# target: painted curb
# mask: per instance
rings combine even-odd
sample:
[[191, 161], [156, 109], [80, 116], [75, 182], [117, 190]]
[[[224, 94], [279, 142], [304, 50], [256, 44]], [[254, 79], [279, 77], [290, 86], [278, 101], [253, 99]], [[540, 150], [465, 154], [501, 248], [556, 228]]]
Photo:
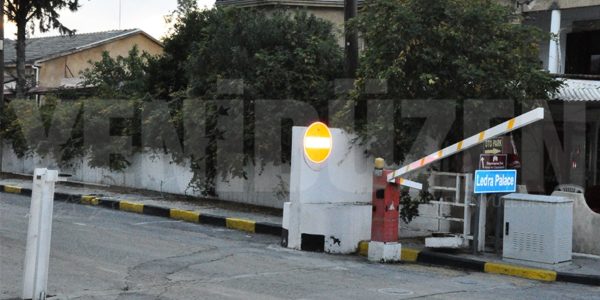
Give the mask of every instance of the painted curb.
[[[401, 254], [402, 261], [428, 265], [442, 266], [465, 270], [504, 275], [540, 281], [553, 282], [564, 282], [600, 286], [600, 276], [596, 275], [590, 275], [562, 272], [558, 272], [551, 270], [531, 268], [515, 265], [500, 263], [483, 261], [460, 257], [455, 255], [440, 253], [424, 250], [420, 250], [402, 247]], [[368, 241], [361, 241], [358, 246], [358, 254], [362, 256], [367, 256], [368, 250]]]
[[17, 186], [6, 185], [2, 187], [2, 190], [6, 193], [20, 194], [21, 192], [21, 188]]
[[484, 272], [489, 273], [505, 275], [524, 278], [541, 281], [548, 281], [552, 282], [557, 280], [557, 272], [549, 270], [539, 269], [532, 268], [512, 265], [501, 263], [495, 263], [489, 262], [484, 265]]
[[564, 282], [583, 284], [590, 285], [600, 286], [600, 277], [598, 276], [580, 274], [563, 272], [558, 272], [557, 275], [557, 281]]
[[[86, 195], [59, 193], [55, 193], [55, 201], [69, 201], [80, 204], [95, 206], [127, 212], [167, 218], [193, 223], [224, 227], [235, 230], [252, 233], [272, 235], [281, 237], [282, 229], [281, 225], [265, 222], [259, 222], [252, 220], [237, 218], [231, 218], [210, 214], [206, 214], [196, 211], [190, 211], [151, 205], [123, 200], [118, 200], [92, 195]], [[31, 196], [31, 189], [23, 188], [17, 186], [7, 185], [0, 185], [0, 192], [7, 193], [17, 194], [25, 196]]]

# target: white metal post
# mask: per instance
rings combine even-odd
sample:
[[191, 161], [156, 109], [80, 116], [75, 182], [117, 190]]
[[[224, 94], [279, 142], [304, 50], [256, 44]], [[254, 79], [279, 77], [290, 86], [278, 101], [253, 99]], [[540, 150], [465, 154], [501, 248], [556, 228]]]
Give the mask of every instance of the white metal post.
[[45, 169], [36, 169], [34, 173], [31, 203], [25, 260], [24, 265], [23, 290], [23, 299], [45, 299], [46, 294], [51, 237], [55, 182], [60, 180], [58, 171]]
[[472, 201], [472, 195], [471, 193], [473, 185], [473, 178], [472, 174], [465, 174], [465, 188], [464, 192], [465, 196], [464, 207], [464, 212], [463, 210], [464, 216], [463, 235], [466, 239], [472, 233], [471, 227], [471, 213], [472, 209], [471, 205]]
[[478, 228], [477, 235], [478, 233], [477, 243], [478, 241], [477, 248], [477, 252], [484, 252], [485, 250], [486, 227], [487, 207], [487, 194], [481, 194], [479, 198], [478, 221], [478, 225], [477, 223]]
[[558, 74], [560, 66], [559, 57], [561, 49], [560, 48], [560, 39], [561, 17], [561, 10], [556, 7], [551, 13], [551, 32], [553, 36], [550, 41], [549, 49], [548, 68], [549, 72], [553, 74]]

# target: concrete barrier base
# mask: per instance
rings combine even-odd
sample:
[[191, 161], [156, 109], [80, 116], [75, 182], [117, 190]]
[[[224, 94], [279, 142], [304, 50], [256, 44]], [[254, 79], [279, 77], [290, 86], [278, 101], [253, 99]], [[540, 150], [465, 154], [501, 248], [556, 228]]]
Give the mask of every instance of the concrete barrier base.
[[285, 203], [284, 208], [282, 245], [292, 249], [340, 254], [348, 254], [356, 252], [358, 243], [362, 240], [370, 239], [370, 227], [372, 206], [367, 204], [322, 203], [318, 204], [296, 203]]
[[369, 243], [368, 254], [368, 260], [373, 262], [390, 263], [399, 262], [401, 259], [401, 251], [402, 247], [400, 243], [390, 243], [370, 241]]

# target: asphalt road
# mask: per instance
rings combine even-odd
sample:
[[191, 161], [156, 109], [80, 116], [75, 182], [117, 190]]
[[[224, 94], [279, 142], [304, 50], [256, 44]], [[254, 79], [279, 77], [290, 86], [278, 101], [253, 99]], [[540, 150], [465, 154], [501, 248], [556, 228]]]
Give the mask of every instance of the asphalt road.
[[[370, 299], [402, 299], [423, 298], [446, 299], [600, 299], [600, 287], [560, 283], [544, 283], [509, 277], [405, 264], [389, 265], [371, 264], [357, 256], [341, 256], [293, 251], [280, 248], [276, 236], [252, 235], [226, 229], [173, 221], [165, 219], [67, 203], [55, 203], [49, 282], [49, 294], [56, 295], [58, 299]], [[29, 204], [28, 197], [0, 194], [0, 300], [20, 297]]]

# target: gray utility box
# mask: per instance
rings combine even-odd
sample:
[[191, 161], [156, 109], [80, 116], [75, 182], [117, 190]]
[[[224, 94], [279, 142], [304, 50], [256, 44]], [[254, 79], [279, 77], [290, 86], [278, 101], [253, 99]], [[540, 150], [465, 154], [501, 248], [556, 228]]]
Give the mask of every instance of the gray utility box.
[[503, 197], [504, 203], [504, 230], [503, 259], [526, 261], [541, 264], [556, 264], [571, 261], [572, 255], [573, 201], [567, 198], [560, 197], [523, 194], [511, 194]]

